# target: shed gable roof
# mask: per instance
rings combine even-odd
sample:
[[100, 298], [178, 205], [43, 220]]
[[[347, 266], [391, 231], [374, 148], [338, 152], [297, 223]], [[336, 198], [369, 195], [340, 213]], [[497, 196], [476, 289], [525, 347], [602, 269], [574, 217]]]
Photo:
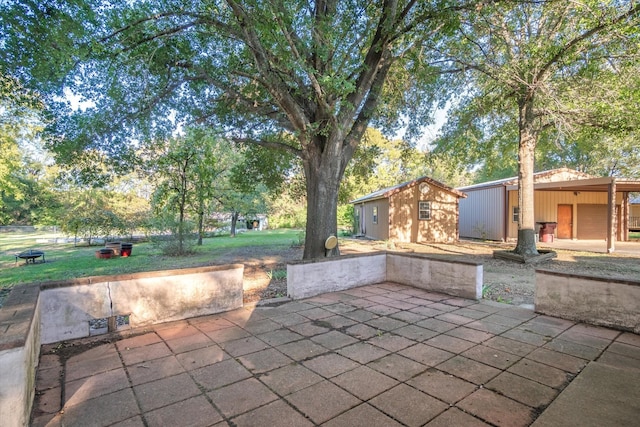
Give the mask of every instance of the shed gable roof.
[[374, 192], [351, 201], [350, 204], [360, 203], [373, 200], [387, 198], [396, 193], [420, 184], [424, 182], [448, 192], [460, 198], [467, 198], [466, 194], [426, 176], [420, 178], [378, 190]]

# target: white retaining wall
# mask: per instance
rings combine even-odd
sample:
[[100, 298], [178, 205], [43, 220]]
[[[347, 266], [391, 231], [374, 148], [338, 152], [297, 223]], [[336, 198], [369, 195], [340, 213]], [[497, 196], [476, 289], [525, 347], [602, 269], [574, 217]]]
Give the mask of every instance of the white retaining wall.
[[567, 274], [555, 271], [536, 269], [535, 312], [566, 319], [631, 331], [640, 334], [640, 281], [636, 280], [601, 277], [572, 274]]
[[42, 344], [90, 336], [89, 320], [129, 315], [129, 323], [132, 328], [159, 323], [217, 313], [242, 307], [243, 297], [243, 265], [231, 265], [133, 274], [129, 275], [92, 278], [91, 283], [75, 283], [65, 286], [56, 285], [51, 287], [43, 286], [40, 296], [41, 306]]
[[129, 275], [97, 277], [47, 284], [15, 287], [0, 309], [0, 426], [5, 427], [19, 427], [28, 425], [35, 392], [35, 379], [41, 344], [89, 336], [89, 321], [119, 315], [129, 315], [129, 328], [217, 313], [243, 307], [243, 277], [244, 265], [234, 265], [139, 273]]
[[354, 255], [292, 263], [287, 265], [287, 288], [289, 297], [296, 299], [306, 298], [320, 294], [388, 281], [409, 285], [428, 290], [471, 299], [480, 299], [482, 294], [482, 265], [478, 263], [455, 260], [436, 259], [421, 255], [396, 252]]

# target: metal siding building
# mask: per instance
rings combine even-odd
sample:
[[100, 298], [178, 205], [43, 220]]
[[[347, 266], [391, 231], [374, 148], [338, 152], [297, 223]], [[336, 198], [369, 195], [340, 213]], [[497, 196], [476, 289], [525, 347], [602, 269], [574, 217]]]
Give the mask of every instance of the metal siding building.
[[462, 190], [467, 194], [467, 198], [460, 200], [460, 217], [459, 232], [461, 237], [467, 237], [494, 240], [502, 240], [504, 236], [505, 210], [499, 208], [505, 206], [505, 186], [476, 189]]
[[[640, 181], [621, 178], [607, 177], [599, 178], [565, 168], [534, 173], [534, 216], [536, 222], [555, 222], [559, 224], [555, 232], [556, 238], [577, 239], [608, 239], [609, 234], [613, 236], [613, 240], [628, 241], [628, 231], [633, 210], [629, 203], [629, 192], [640, 191]], [[460, 202], [460, 236], [464, 237], [506, 241], [516, 239], [518, 230], [517, 219], [517, 177], [457, 188], [469, 196]]]

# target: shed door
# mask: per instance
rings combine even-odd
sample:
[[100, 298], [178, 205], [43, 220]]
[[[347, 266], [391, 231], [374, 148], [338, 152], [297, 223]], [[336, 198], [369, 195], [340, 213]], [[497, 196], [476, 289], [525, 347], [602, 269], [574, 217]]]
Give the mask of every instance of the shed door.
[[578, 222], [577, 227], [577, 239], [606, 239], [607, 233], [607, 205], [585, 204], [578, 204], [577, 209]]
[[562, 239], [572, 239], [573, 211], [573, 205], [558, 205], [557, 216], [557, 238]]

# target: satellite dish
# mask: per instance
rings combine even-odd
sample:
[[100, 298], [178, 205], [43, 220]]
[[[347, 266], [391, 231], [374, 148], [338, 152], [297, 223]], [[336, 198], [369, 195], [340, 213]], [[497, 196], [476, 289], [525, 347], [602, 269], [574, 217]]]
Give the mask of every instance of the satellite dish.
[[327, 250], [331, 250], [335, 248], [337, 246], [338, 240], [335, 236], [330, 236], [326, 239], [325, 243], [325, 247]]

